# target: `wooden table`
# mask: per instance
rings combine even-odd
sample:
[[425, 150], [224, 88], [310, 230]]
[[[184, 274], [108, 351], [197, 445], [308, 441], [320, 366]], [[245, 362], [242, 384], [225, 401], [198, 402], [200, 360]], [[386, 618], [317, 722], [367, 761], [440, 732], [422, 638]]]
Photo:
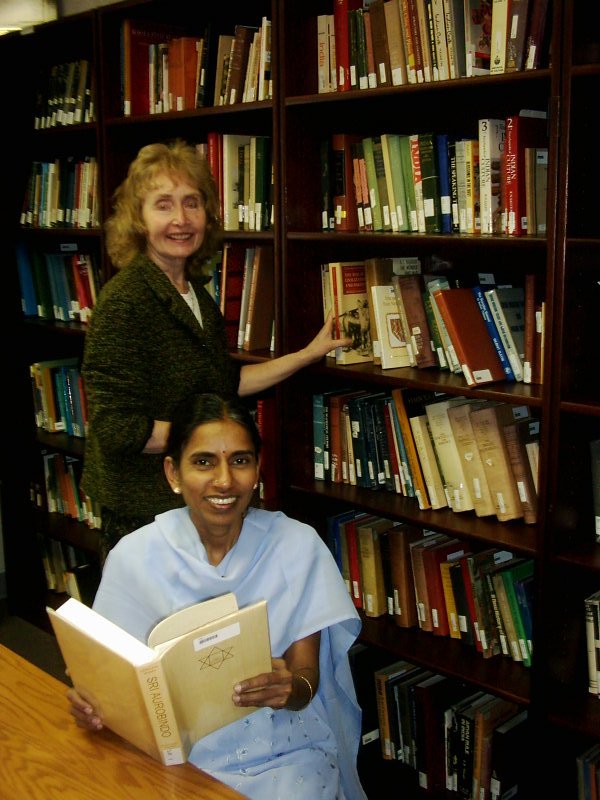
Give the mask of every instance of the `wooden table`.
[[0, 800], [175, 800], [243, 800], [243, 796], [189, 764], [165, 767], [108, 730], [92, 733], [79, 729], [70, 714], [66, 694], [67, 686], [0, 644]]

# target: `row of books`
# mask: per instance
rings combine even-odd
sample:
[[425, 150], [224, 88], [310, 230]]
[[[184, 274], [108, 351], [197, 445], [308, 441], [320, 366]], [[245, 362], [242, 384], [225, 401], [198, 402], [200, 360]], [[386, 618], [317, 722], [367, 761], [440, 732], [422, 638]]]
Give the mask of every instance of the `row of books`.
[[22, 309], [25, 316], [51, 320], [88, 322], [95, 304], [100, 285], [97, 262], [90, 254], [79, 251], [75, 245], [62, 245], [62, 252], [40, 252], [36, 247], [28, 247], [23, 241], [16, 244], [16, 252]]
[[36, 485], [32, 498], [36, 506], [48, 512], [61, 514], [79, 522], [83, 522], [91, 528], [101, 528], [101, 522], [98, 504], [91, 500], [81, 489], [79, 485], [79, 479], [81, 472], [81, 462], [78, 458], [60, 453], [42, 450], [44, 481], [44, 492]]
[[529, 668], [532, 658], [532, 598], [534, 565], [532, 559], [514, 556], [511, 552], [492, 547], [474, 553], [466, 542], [450, 536], [363, 512], [349, 511], [327, 517], [327, 541], [335, 557], [354, 604], [368, 617], [389, 616], [401, 628], [417, 627], [422, 631], [459, 640], [486, 658], [502, 655]]
[[215, 83], [213, 102], [214, 106], [269, 100], [273, 98], [273, 84], [271, 38], [271, 21], [263, 16], [260, 27], [236, 25], [233, 34], [221, 34], [218, 39]]
[[54, 227], [77, 228], [99, 227], [98, 164], [94, 156], [79, 158], [72, 156], [56, 158], [53, 162], [33, 161], [23, 200], [20, 223], [25, 228], [50, 228]]
[[523, 286], [497, 281], [493, 273], [481, 273], [476, 276], [462, 276], [442, 262], [443, 270], [423, 271], [418, 257], [375, 257], [361, 261], [329, 262], [321, 265], [321, 286], [324, 318], [332, 311], [337, 335], [352, 339], [351, 343], [330, 353], [337, 364], [374, 363], [383, 369], [409, 367], [426, 368], [435, 367], [462, 375], [469, 387], [499, 381], [542, 383], [544, 301], [538, 295], [537, 278], [534, 273], [526, 274]]
[[313, 414], [314, 476], [316, 480], [353, 485], [372, 490], [385, 490], [416, 499], [421, 509], [449, 508], [458, 514], [473, 510], [478, 517], [495, 516], [501, 523], [519, 518], [528, 524], [537, 522], [540, 421], [532, 416], [528, 407], [490, 401], [453, 397], [434, 391], [396, 388], [390, 391], [336, 390], [313, 394]]
[[472, 800], [517, 796], [519, 784], [524, 776], [525, 758], [524, 747], [528, 736], [527, 712], [514, 702], [474, 688], [460, 681], [415, 665], [408, 661], [399, 660], [377, 670], [374, 675], [381, 749], [384, 760], [397, 760], [417, 772], [419, 788], [428, 795], [456, 797]]
[[260, 26], [235, 25], [233, 34], [220, 34], [216, 42], [216, 53], [211, 52], [214, 47], [209, 26], [195, 35], [177, 25], [147, 20], [124, 19], [121, 28], [121, 87], [123, 116], [131, 116], [166, 113], [172, 111], [185, 111], [205, 107], [213, 87], [208, 87], [209, 75], [214, 75], [214, 105], [226, 105], [272, 99], [271, 46], [271, 21], [263, 16]]
[[523, 109], [505, 118], [480, 118], [477, 123], [477, 134], [472, 137], [455, 137], [445, 133], [423, 132], [407, 134], [385, 133], [366, 137], [348, 133], [335, 133], [321, 144], [321, 168], [322, 226], [323, 230], [478, 234], [541, 235], [546, 233], [546, 208], [548, 153], [546, 127], [546, 113], [532, 109]]
[[63, 432], [74, 437], [85, 438], [87, 431], [87, 404], [78, 357], [33, 362], [30, 366], [30, 372], [36, 427], [50, 433]]
[[48, 590], [60, 594], [66, 594], [86, 604], [91, 606], [100, 580], [100, 570], [97, 564], [90, 560], [82, 550], [66, 543], [51, 538], [40, 536], [39, 543], [46, 582]]
[[230, 348], [247, 350], [274, 349], [274, 267], [272, 246], [266, 245], [247, 246], [240, 242], [225, 242], [222, 253], [219, 291], [219, 305], [225, 321], [227, 335]]
[[34, 126], [35, 130], [93, 122], [95, 118], [95, 88], [89, 60], [81, 59], [41, 68], [38, 78], [34, 116]]
[[594, 537], [596, 543], [600, 544], [600, 439], [592, 439], [590, 442], [590, 456], [591, 478]]
[[592, 800], [597, 797], [600, 790], [600, 743], [595, 743], [579, 754], [576, 758], [577, 780], [577, 796], [578, 800]]
[[535, 69], [545, 63], [548, 55], [544, 40], [548, 0], [460, 0], [334, 0], [333, 13], [317, 15], [318, 89], [320, 93], [428, 82], [474, 76]]
[[197, 145], [199, 152], [206, 156], [219, 191], [223, 226], [226, 231], [235, 230], [259, 231], [271, 229], [273, 224], [273, 206], [274, 194], [272, 148], [272, 140], [268, 136], [237, 134], [225, 134], [218, 132], [208, 132], [207, 142]]

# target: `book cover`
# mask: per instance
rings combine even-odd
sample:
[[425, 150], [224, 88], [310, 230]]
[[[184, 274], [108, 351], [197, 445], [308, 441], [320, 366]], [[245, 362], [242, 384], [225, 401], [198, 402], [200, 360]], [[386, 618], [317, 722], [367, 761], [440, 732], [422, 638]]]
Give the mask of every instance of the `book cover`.
[[406, 200], [406, 194], [402, 169], [400, 142], [400, 136], [396, 134], [381, 134], [381, 140], [382, 150], [388, 193], [392, 231], [397, 232], [408, 232], [410, 228]]
[[461, 368], [468, 386], [481, 385], [504, 380], [505, 373], [472, 290], [467, 286], [434, 292], [434, 297], [449, 334], [453, 349]]
[[397, 625], [402, 628], [409, 628], [418, 626], [418, 620], [410, 554], [410, 544], [422, 538], [422, 530], [411, 525], [405, 523], [390, 528], [385, 535], [389, 548], [389, 554], [392, 589], [394, 620]]
[[495, 727], [513, 716], [519, 711], [519, 707], [515, 702], [499, 697], [492, 697], [490, 701], [477, 709], [475, 717], [473, 752], [472, 787], [472, 796], [482, 799], [489, 796], [489, 774], [490, 752], [486, 742]]
[[517, 419], [529, 416], [527, 407], [490, 403], [485, 406], [474, 409], [471, 414], [471, 422], [495, 506], [495, 513], [500, 521], [523, 518], [523, 508], [512, 469], [504, 432], [504, 426], [512, 423]]
[[467, 76], [465, 37], [465, 6], [463, 0], [443, 0], [448, 58], [449, 79], [453, 79]]
[[337, 73], [337, 91], [349, 91], [351, 88], [350, 75], [350, 35], [349, 12], [355, 10], [361, 6], [360, 0], [334, 0], [333, 13], [335, 37], [335, 49]]
[[502, 652], [494, 612], [484, 576], [485, 569], [490, 569], [512, 557], [512, 552], [490, 547], [469, 555], [466, 559], [466, 564], [469, 574], [471, 583], [478, 638], [481, 645], [481, 652], [484, 658], [489, 658]]
[[449, 135], [445, 133], [435, 134], [435, 145], [436, 155], [439, 171], [440, 210], [441, 214], [441, 233], [452, 233], [452, 210], [451, 187], [450, 154], [449, 146], [450, 142]]
[[440, 573], [441, 577], [447, 616], [449, 627], [449, 637], [460, 640], [461, 636], [458, 617], [458, 613], [451, 579], [450, 570], [454, 561], [450, 560], [440, 562]]
[[527, 26], [525, 48], [525, 62], [524, 69], [529, 70], [538, 68], [542, 62], [547, 28], [548, 6], [548, 0], [534, 0], [531, 7]]
[[435, 143], [435, 135], [430, 132], [418, 134], [418, 143], [422, 185], [423, 202], [425, 229], [425, 233], [442, 233], [442, 217], [439, 167], [437, 159]]
[[419, 628], [424, 631], [433, 632], [433, 625], [429, 597], [428, 587], [423, 559], [423, 553], [424, 549], [432, 547], [443, 541], [448, 541], [449, 537], [444, 534], [429, 531], [420, 539], [410, 544], [410, 554], [415, 592], [416, 608], [417, 606]]
[[353, 176], [352, 145], [361, 140], [357, 137], [346, 133], [334, 133], [331, 138], [333, 190], [334, 228], [339, 231], [358, 231], [358, 218]]
[[501, 74], [505, 72], [506, 62], [506, 48], [508, 35], [510, 24], [509, 18], [510, 8], [510, 0], [492, 0], [491, 40], [490, 47], [490, 74]]
[[525, 149], [529, 147], [548, 147], [546, 112], [526, 109], [506, 118], [505, 159], [507, 221], [507, 231], [509, 235], [519, 236], [527, 233]]
[[371, 338], [373, 342], [373, 364], [381, 364], [381, 354], [375, 344], [379, 337], [376, 317], [374, 313], [373, 298], [371, 290], [373, 286], [392, 284], [393, 275], [410, 275], [420, 272], [421, 267], [419, 258], [404, 257], [396, 258], [374, 257], [365, 259], [364, 263], [365, 269], [365, 281], [368, 297], [371, 333]]
[[393, 86], [402, 85], [408, 83], [407, 66], [399, 5], [397, 0], [384, 0], [384, 10], [386, 33], [388, 44], [390, 72], [390, 81]]
[[441, 469], [445, 492], [452, 510], [461, 513], [469, 510], [473, 510], [474, 506], [462, 463], [456, 446], [447, 412], [449, 407], [465, 401], [460, 398], [455, 398], [429, 403], [424, 408], [430, 425], [433, 444]]
[[464, 13], [465, 35], [466, 69], [466, 77], [482, 75], [490, 74], [491, 35], [492, 27], [492, 0], [465, 0]]
[[424, 291], [422, 278], [418, 275], [408, 275], [404, 276], [393, 276], [392, 281], [396, 294], [398, 305], [402, 307], [406, 324], [407, 344], [416, 366], [422, 368], [437, 366], [438, 361], [433, 349], [431, 332], [423, 295]]
[[364, 614], [369, 617], [379, 617], [387, 614], [387, 596], [385, 586], [380, 539], [393, 524], [393, 520], [375, 517], [358, 523], [356, 527], [361, 568]]
[[150, 46], [165, 43], [178, 36], [186, 35], [184, 30], [171, 24], [145, 20], [124, 19], [122, 34], [124, 45], [125, 60], [123, 67], [123, 116], [134, 116], [151, 114], [155, 110], [150, 107]]
[[478, 405], [478, 401], [465, 400], [464, 403], [450, 407], [447, 412], [456, 445], [474, 505], [475, 514], [479, 517], [489, 516], [495, 514], [495, 508], [471, 423], [471, 411]]
[[490, 797], [502, 800], [518, 796], [519, 786], [526, 777], [529, 766], [528, 752], [531, 739], [531, 733], [527, 709], [523, 709], [504, 722], [495, 727], [491, 735], [490, 748], [491, 752], [490, 765]]
[[237, 344], [240, 318], [246, 248], [242, 242], [226, 242], [223, 247], [221, 281], [220, 309], [225, 321], [228, 344], [231, 350], [237, 349]]
[[248, 303], [248, 307], [243, 349], [247, 351], [270, 348], [274, 318], [274, 272], [273, 247], [266, 245], [258, 245], [255, 249]]
[[400, 433], [404, 442], [412, 476], [415, 494], [421, 509], [445, 507], [446, 503], [445, 495], [440, 490], [441, 486], [436, 483], [435, 476], [429, 474], [430, 461], [423, 463], [423, 455], [426, 459], [430, 454], [429, 449], [424, 442], [417, 443], [417, 435], [414, 431], [407, 403], [414, 399], [414, 395], [411, 396], [411, 390], [404, 390], [396, 386], [391, 393]]
[[491, 313], [487, 299], [485, 296], [485, 286], [480, 285], [476, 285], [471, 288], [474, 295], [478, 306], [499, 359], [504, 371], [504, 380], [511, 381], [515, 381], [515, 376], [509, 359], [495, 321]]
[[516, 594], [515, 583], [526, 578], [532, 578], [534, 573], [534, 563], [532, 559], [521, 559], [501, 571], [501, 575], [509, 605], [515, 631], [523, 662], [525, 666], [531, 666], [532, 652], [532, 644], [531, 639], [526, 632], [520, 605]]
[[506, 119], [481, 118], [478, 123], [480, 196], [481, 234], [495, 234], [504, 233], [502, 226], [503, 219], [500, 203], [500, 180], [501, 158], [504, 148]]
[[467, 583], [468, 576], [462, 565], [462, 561], [471, 553], [468, 550], [464, 555], [450, 562], [451, 566], [449, 571], [457, 613], [458, 625], [460, 632], [460, 639], [466, 644], [476, 647], [477, 639], [475, 628], [468, 597], [468, 592], [470, 588]]
[[384, 0], [374, 0], [368, 6], [370, 21], [371, 37], [377, 86], [389, 86], [392, 82], [391, 77], [390, 52], [387, 28], [386, 25], [386, 14]]
[[397, 760], [397, 744], [392, 742], [392, 720], [396, 716], [395, 709], [392, 705], [387, 687], [401, 677], [414, 673], [417, 668], [412, 664], [404, 660], [399, 660], [375, 670], [373, 674], [375, 686], [379, 731], [379, 736], [381, 747], [381, 755], [384, 760]]
[[349, 337], [352, 343], [346, 347], [336, 348], [336, 364], [348, 364], [373, 362], [373, 351], [370, 328], [370, 320], [366, 287], [365, 268], [363, 260], [362, 261], [330, 262], [329, 267], [332, 284], [332, 299], [337, 337]]
[[373, 344], [373, 353], [379, 352], [379, 357], [382, 369], [396, 368], [410, 366], [410, 362], [400, 323], [400, 317], [394, 287], [390, 284], [384, 285], [371, 286], [372, 301], [374, 312], [374, 319], [377, 329], [378, 339]]
[[600, 684], [599, 680], [600, 674], [600, 592], [597, 591], [589, 595], [584, 598], [585, 624], [585, 631], [588, 671], [588, 690], [591, 695], [598, 696], [600, 692]]
[[223, 227], [225, 231], [240, 230], [240, 207], [243, 203], [243, 191], [240, 196], [240, 179], [243, 185], [244, 175], [240, 173], [239, 147], [250, 143], [250, 136], [242, 134], [225, 134], [222, 138], [222, 162], [223, 184]]
[[521, 71], [524, 67], [525, 45], [529, 8], [531, 4], [530, 0], [510, 0], [509, 20], [506, 43], [505, 66], [505, 71], [510, 72]]
[[532, 423], [539, 425], [539, 421], [532, 418], [524, 418], [504, 426], [503, 431], [512, 470], [523, 509], [523, 517], [526, 524], [533, 524], [537, 523], [538, 501], [537, 492], [525, 444], [527, 433], [521, 433], [519, 428], [524, 427], [528, 429]]
[[238, 610], [235, 595], [229, 594], [183, 609], [157, 624], [150, 634], [148, 646], [72, 597], [57, 610], [46, 608], [74, 687], [85, 693], [100, 711], [106, 726], [165, 765], [184, 763], [193, 744], [208, 733], [250, 713], [253, 709], [236, 707], [231, 700], [232, 687], [238, 681], [271, 670], [271, 657], [266, 602], [262, 601]]
[[590, 441], [590, 466], [592, 501], [593, 520], [595, 537], [595, 541], [600, 543], [600, 439], [594, 439]]
[[524, 370], [523, 366], [525, 343], [525, 324], [524, 315], [525, 295], [523, 287], [494, 287], [483, 291], [493, 319], [516, 381], [524, 381]]
[[442, 542], [423, 551], [423, 563], [428, 591], [428, 599], [434, 635], [441, 636], [450, 636], [450, 629], [446, 606], [440, 566], [443, 561], [456, 559], [465, 554], [464, 544], [456, 538], [452, 538], [448, 541]]

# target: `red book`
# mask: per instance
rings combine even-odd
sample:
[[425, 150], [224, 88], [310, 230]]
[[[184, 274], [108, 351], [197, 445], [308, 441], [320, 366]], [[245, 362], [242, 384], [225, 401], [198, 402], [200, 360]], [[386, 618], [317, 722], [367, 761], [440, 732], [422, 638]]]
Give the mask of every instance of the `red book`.
[[434, 635], [443, 636], [449, 636], [450, 632], [440, 568], [441, 562], [464, 555], [465, 551], [464, 543], [454, 538], [448, 541], [444, 541], [424, 550], [422, 556], [427, 586], [430, 611]]
[[275, 406], [275, 398], [272, 394], [258, 399], [256, 403], [256, 424], [262, 440], [259, 492], [261, 501], [266, 502], [275, 500], [277, 496], [277, 458], [276, 453], [277, 431], [277, 416]]
[[194, 109], [196, 105], [196, 81], [200, 39], [192, 36], [183, 36], [170, 40], [168, 48], [168, 74], [169, 96], [169, 109], [178, 111]]
[[354, 185], [353, 146], [360, 141], [360, 137], [346, 133], [338, 134], [333, 133], [332, 138], [332, 161], [334, 226], [337, 231], [358, 231], [358, 224], [357, 200]]
[[241, 305], [244, 267], [246, 248], [242, 242], [226, 242], [223, 247], [220, 302], [220, 310], [224, 317], [229, 348], [237, 351], [237, 343]]
[[338, 91], [347, 91], [351, 89], [350, 78], [350, 47], [349, 24], [349, 11], [356, 10], [362, 6], [362, 0], [334, 0], [334, 7], [333, 11], [334, 19], [335, 45], [337, 72], [337, 81]]
[[215, 131], [209, 131], [207, 134], [207, 160], [217, 187], [221, 207], [220, 211], [222, 219], [224, 214], [223, 201], [223, 176], [222, 163], [223, 147], [222, 134]]
[[466, 287], [434, 291], [434, 297], [451, 339], [452, 344], [466, 380], [469, 386], [485, 384], [505, 380], [505, 373], [472, 290]]
[[363, 608], [363, 603], [362, 584], [360, 562], [360, 554], [357, 529], [357, 524], [365, 521], [372, 516], [364, 512], [359, 512], [354, 518], [346, 521], [343, 525], [343, 532], [345, 536], [348, 556], [348, 561], [350, 580], [350, 592], [351, 598], [356, 608]]
[[466, 599], [473, 632], [475, 646], [478, 652], [483, 653], [483, 647], [480, 638], [477, 620], [477, 610], [474, 597], [474, 590], [468, 560], [471, 553], [467, 553], [459, 559], [461, 567]]
[[122, 37], [124, 57], [123, 73], [123, 112], [125, 116], [145, 115], [151, 113], [150, 104], [150, 45], [166, 43], [175, 37], [184, 33], [183, 29], [175, 28], [172, 24], [155, 22], [148, 20], [136, 20], [126, 19], [123, 22]]
[[507, 214], [507, 234], [518, 236], [527, 233], [527, 219], [525, 177], [525, 149], [529, 147], [548, 147], [548, 142], [546, 117], [530, 116], [541, 112], [522, 111], [518, 114], [512, 115], [506, 118], [505, 155], [506, 202]]
[[530, 10], [526, 34], [525, 51], [525, 58], [524, 69], [527, 70], [535, 69], [540, 65], [544, 42], [548, 7], [548, 0], [532, 0], [532, 6]]

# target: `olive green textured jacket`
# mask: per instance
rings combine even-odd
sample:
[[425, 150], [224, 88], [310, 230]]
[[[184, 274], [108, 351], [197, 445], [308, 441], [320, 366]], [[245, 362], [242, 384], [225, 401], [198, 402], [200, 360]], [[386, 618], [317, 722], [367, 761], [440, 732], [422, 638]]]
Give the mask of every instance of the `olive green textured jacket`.
[[93, 312], [86, 337], [82, 370], [88, 405], [88, 431], [81, 488], [92, 498], [116, 513], [134, 516], [153, 515], [182, 504], [181, 498], [172, 492], [163, 473], [163, 454], [146, 454], [142, 452], [156, 420], [170, 420], [175, 406], [191, 393], [212, 392], [234, 393], [238, 392], [240, 364], [229, 355], [223, 316], [200, 280], [192, 280], [201, 311], [203, 325], [199, 324], [188, 305], [162, 271], [145, 256], [139, 256], [132, 264], [115, 274], [102, 289]]

